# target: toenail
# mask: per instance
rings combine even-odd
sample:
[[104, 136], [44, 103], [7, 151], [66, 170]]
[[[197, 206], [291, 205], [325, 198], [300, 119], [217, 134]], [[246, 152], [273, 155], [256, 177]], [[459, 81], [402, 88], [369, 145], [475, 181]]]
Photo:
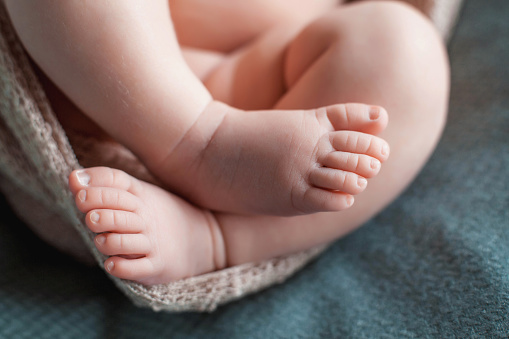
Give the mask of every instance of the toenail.
[[376, 106], [371, 106], [370, 109], [369, 116], [370, 120], [377, 120], [379, 118], [380, 114], [380, 108]]
[[99, 221], [100, 217], [100, 215], [96, 212], [92, 212], [90, 216], [90, 220], [94, 223], [97, 223]]
[[349, 195], [346, 199], [347, 207], [349, 207], [353, 205], [354, 200], [353, 196], [350, 195], [350, 197]]
[[106, 240], [104, 235], [100, 235], [96, 237], [95, 240], [97, 244], [102, 245], [105, 243], [105, 239]]
[[364, 188], [367, 184], [367, 180], [366, 179], [361, 177], [361, 178], [358, 179], [358, 185], [360, 188]]
[[389, 152], [389, 146], [386, 144], [384, 144], [382, 148], [381, 152], [383, 155], [387, 155]]
[[85, 190], [81, 190], [78, 194], [78, 197], [81, 202], [85, 202], [87, 194]]
[[114, 267], [114, 264], [111, 260], [106, 266], [106, 270], [109, 272], [111, 272], [112, 271]]
[[85, 172], [86, 171], [81, 170], [77, 172], [76, 175], [79, 183], [84, 186], [88, 186], [88, 185], [90, 181], [90, 175]]
[[380, 161], [376, 159], [372, 159], [371, 161], [371, 165], [370, 165], [372, 169], [376, 169], [379, 168], [380, 164]]

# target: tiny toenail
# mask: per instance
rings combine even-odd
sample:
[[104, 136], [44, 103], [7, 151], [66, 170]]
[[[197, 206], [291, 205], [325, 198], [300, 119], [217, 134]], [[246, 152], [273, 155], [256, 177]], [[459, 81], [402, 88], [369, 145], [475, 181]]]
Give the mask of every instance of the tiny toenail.
[[79, 183], [84, 186], [88, 186], [88, 185], [90, 181], [90, 175], [85, 172], [86, 171], [81, 170], [76, 173], [77, 177]]
[[97, 244], [102, 245], [104, 244], [106, 239], [105, 240], [105, 236], [101, 235], [100, 235], [96, 237], [95, 240]]
[[371, 168], [374, 169], [380, 168], [379, 167], [380, 165], [380, 161], [376, 159], [372, 159], [371, 162]]
[[387, 155], [389, 152], [389, 148], [387, 144], [384, 144], [382, 148], [381, 152], [383, 155]]
[[370, 120], [377, 120], [379, 118], [380, 114], [380, 108], [376, 106], [371, 106], [370, 109], [369, 116]]
[[367, 180], [366, 179], [361, 177], [361, 178], [358, 179], [358, 185], [360, 188], [364, 188], [367, 184]]
[[353, 196], [348, 196], [346, 200], [347, 206], [348, 207], [352, 206], [354, 201], [354, 200]]
[[85, 202], [87, 194], [88, 193], [84, 190], [82, 190], [78, 193], [78, 197], [81, 202]]
[[92, 212], [90, 216], [90, 220], [94, 223], [97, 223], [99, 221], [100, 217], [100, 215], [96, 212]]
[[107, 271], [110, 272], [112, 271], [114, 267], [114, 264], [111, 260], [106, 266]]

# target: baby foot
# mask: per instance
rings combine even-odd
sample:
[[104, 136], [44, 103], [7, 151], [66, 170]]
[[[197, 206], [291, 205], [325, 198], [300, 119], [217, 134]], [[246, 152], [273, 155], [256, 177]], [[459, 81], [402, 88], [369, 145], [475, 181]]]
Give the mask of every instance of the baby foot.
[[293, 215], [327, 211], [341, 211], [353, 205], [353, 195], [359, 194], [366, 188], [367, 180], [378, 173], [382, 163], [389, 156], [389, 145], [383, 140], [374, 136], [386, 127], [388, 117], [384, 108], [359, 104], [335, 105], [313, 110], [290, 111], [286, 110], [253, 111], [247, 112], [238, 110], [218, 102], [212, 102], [175, 148], [160, 162], [149, 167], [172, 191], [200, 205], [210, 209], [240, 213], [254, 213], [280, 215]]
[[96, 234], [95, 245], [100, 252], [110, 257], [103, 263], [106, 271], [116, 277], [135, 281], [148, 285], [164, 283], [209, 272], [225, 266], [224, 246], [220, 230], [213, 216], [208, 212], [195, 208], [181, 199], [155, 186], [138, 180], [121, 171], [104, 167], [96, 167], [72, 172], [69, 178], [69, 184], [79, 210], [86, 214], [86, 225]]

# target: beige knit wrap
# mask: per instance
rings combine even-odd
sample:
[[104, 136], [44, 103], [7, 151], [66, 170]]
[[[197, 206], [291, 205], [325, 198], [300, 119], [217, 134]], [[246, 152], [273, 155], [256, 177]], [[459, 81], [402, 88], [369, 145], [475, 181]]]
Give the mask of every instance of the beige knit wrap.
[[[141, 179], [150, 180], [150, 175], [128, 150], [117, 144], [89, 139], [76, 135], [66, 135], [53, 113], [43, 90], [32, 68], [29, 60], [14, 31], [2, 2], [0, 4], [0, 188], [15, 211], [39, 236], [60, 250], [86, 262], [98, 262], [101, 267], [105, 257], [97, 251], [92, 241], [94, 235], [85, 226], [82, 213], [77, 210], [72, 196], [67, 187], [67, 177], [71, 171], [81, 167], [77, 160], [76, 153], [84, 167], [100, 164], [121, 169]], [[262, 262], [241, 265], [167, 284], [148, 287], [132, 282], [111, 277], [115, 284], [137, 305], [149, 307], [155, 310], [176, 311], [211, 311], [219, 305], [241, 297], [285, 280], [322, 251], [324, 246], [299, 253]], [[460, 0], [427, 1], [427, 9], [444, 36], [448, 35], [459, 7]]]

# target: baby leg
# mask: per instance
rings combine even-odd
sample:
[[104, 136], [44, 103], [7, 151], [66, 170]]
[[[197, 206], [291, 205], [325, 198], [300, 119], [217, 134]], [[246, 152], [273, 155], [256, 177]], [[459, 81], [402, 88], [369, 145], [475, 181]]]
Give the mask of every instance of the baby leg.
[[[330, 14], [334, 20], [311, 26], [296, 39], [288, 60], [299, 57], [298, 43], [313, 38], [313, 31], [320, 36], [325, 32], [343, 32], [334, 43], [337, 47], [324, 58], [318, 58], [309, 71], [296, 80], [297, 85], [307, 76], [317, 81], [325, 89], [318, 102], [300, 102], [301, 105], [327, 104], [336, 95], [339, 100], [349, 100], [352, 96], [359, 100], [374, 101], [389, 107], [391, 114], [391, 123], [383, 134], [394, 146], [392, 156], [381, 173], [358, 199], [353, 207], [339, 213], [320, 213], [296, 217], [244, 216], [229, 214], [209, 214], [158, 188], [138, 181], [120, 172], [106, 169], [88, 169], [81, 180], [75, 171], [70, 178], [70, 185], [80, 209], [87, 214], [87, 223], [93, 232], [102, 233], [96, 243], [100, 251], [112, 257], [105, 262], [106, 269], [115, 276], [148, 284], [162, 283], [232, 265], [261, 260], [306, 249], [312, 246], [329, 242], [354, 230], [388, 204], [411, 182], [435, 147], [445, 120], [448, 95], [448, 67], [442, 42], [429, 23], [413, 10], [395, 3], [375, 3], [366, 2]], [[331, 63], [343, 72], [343, 78], [352, 86], [340, 91], [334, 90], [334, 83], [329, 83], [332, 77], [313, 78], [312, 73]], [[365, 55], [379, 57], [356, 64], [357, 59]], [[395, 57], [403, 61], [396, 70], [390, 67]], [[421, 71], [424, 65], [429, 72], [431, 81], [420, 81], [429, 74]], [[357, 38], [361, 41], [347, 38], [354, 32], [363, 32]], [[389, 50], [381, 50], [379, 46], [388, 46]], [[137, 238], [121, 236], [139, 234]], [[291, 93], [283, 100], [292, 100]], [[365, 20], [354, 20], [358, 15]], [[358, 74], [359, 82], [352, 81]]]
[[[380, 135], [391, 144], [391, 156], [377, 177], [371, 180], [363, 194], [355, 197], [355, 204], [350, 208], [339, 213], [320, 213], [289, 218], [270, 217], [266, 216], [246, 217], [223, 214], [217, 215], [227, 246], [227, 261], [229, 265], [264, 259], [306, 249], [311, 246], [330, 242], [356, 229], [391, 202], [407, 187], [423, 166], [438, 142], [446, 119], [449, 89], [449, 68], [444, 45], [431, 23], [411, 7], [395, 2], [374, 2], [366, 1], [340, 8], [306, 28], [292, 43], [287, 54], [287, 81], [292, 90], [278, 103], [278, 108], [313, 107], [338, 102], [369, 102], [385, 107], [390, 114], [390, 124]], [[320, 41], [323, 45], [315, 51], [308, 46], [317, 46]]]
[[[167, 1], [157, 0], [142, 2], [132, 0], [118, 1], [42, 1], [11, 0], [6, 2], [15, 26], [28, 51], [43, 70], [92, 120], [135, 153], [156, 176], [174, 191], [201, 205], [214, 209], [247, 213], [264, 213], [289, 215], [347, 208], [352, 194], [359, 194], [367, 186], [364, 177], [374, 176], [378, 168], [369, 169], [372, 159], [376, 167], [388, 157], [388, 146], [384, 141], [371, 135], [384, 129], [388, 117], [383, 109], [362, 105], [338, 105], [308, 110], [272, 112], [268, 111], [244, 112], [214, 101], [207, 90], [184, 62], [173, 30]], [[345, 157], [344, 152], [353, 153], [353, 157]], [[359, 162], [359, 167], [351, 166], [351, 162]]]

